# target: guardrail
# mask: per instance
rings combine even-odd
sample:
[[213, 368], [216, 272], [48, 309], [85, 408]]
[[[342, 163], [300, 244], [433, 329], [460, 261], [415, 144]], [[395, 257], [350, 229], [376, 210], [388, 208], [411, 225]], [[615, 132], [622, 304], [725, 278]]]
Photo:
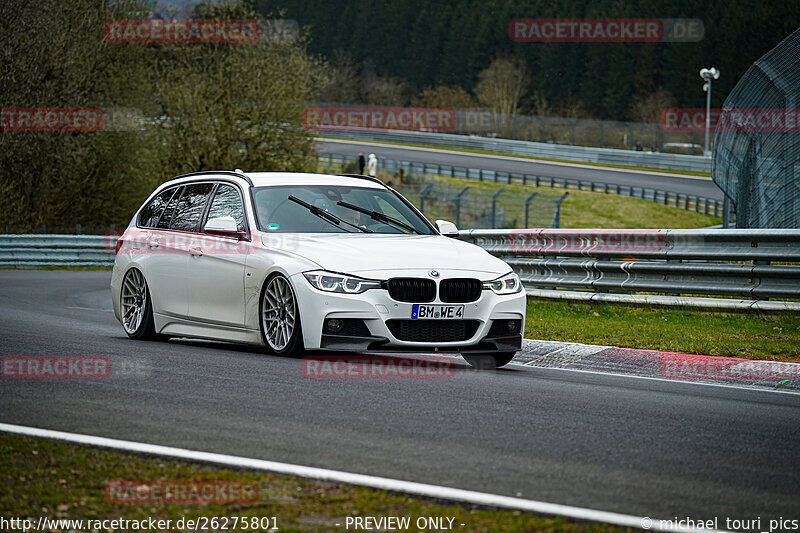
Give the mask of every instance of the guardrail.
[[[508, 262], [520, 276], [530, 295], [555, 298], [635, 301], [645, 303], [693, 305], [716, 308], [742, 308], [800, 310], [800, 304], [793, 302], [764, 302], [771, 298], [800, 299], [800, 230], [763, 230], [719, 229], [673, 230], [521, 229], [517, 230], [467, 230], [459, 233], [458, 238], [475, 244]], [[113, 267], [116, 236], [62, 235], [0, 235], [0, 268], [93, 267]], [[743, 297], [750, 301], [715, 298], [686, 298], [679, 295]], [[664, 294], [668, 296], [635, 295], [642, 292]]]
[[711, 157], [698, 156], [606, 148], [590, 147], [474, 136], [428, 132], [392, 130], [324, 130], [316, 134], [327, 137], [371, 141], [402, 143], [489, 151], [536, 157], [621, 165], [628, 165], [673, 170], [679, 170], [711, 173]]
[[673, 230], [560, 230], [543, 229], [539, 230], [469, 230], [460, 232], [458, 238], [478, 245], [509, 263], [527, 287], [547, 291], [540, 294], [551, 297], [554, 289], [593, 291], [597, 293], [620, 292], [626, 293], [647, 292], [677, 296], [686, 294], [720, 296], [736, 296], [759, 300], [774, 298], [800, 298], [800, 265], [773, 264], [777, 262], [800, 262], [800, 230], [723, 230], [719, 229]]
[[33, 268], [66, 267], [91, 268], [98, 267], [111, 267], [114, 263], [114, 248], [117, 237], [113, 235], [104, 236], [100, 235], [57, 235], [47, 234], [39, 235], [27, 234], [25, 235], [0, 235], [0, 268]]
[[[719, 217], [723, 214], [724, 204], [721, 200], [657, 189], [547, 176], [489, 170], [465, 167], [400, 160], [378, 157], [378, 168], [392, 171], [401, 169], [408, 173], [427, 174], [501, 183], [517, 183], [525, 185], [545, 186], [605, 193], [642, 199], [708, 215]], [[329, 153], [318, 157], [320, 162], [330, 169], [336, 164], [344, 165], [356, 161], [358, 157], [351, 155]]]

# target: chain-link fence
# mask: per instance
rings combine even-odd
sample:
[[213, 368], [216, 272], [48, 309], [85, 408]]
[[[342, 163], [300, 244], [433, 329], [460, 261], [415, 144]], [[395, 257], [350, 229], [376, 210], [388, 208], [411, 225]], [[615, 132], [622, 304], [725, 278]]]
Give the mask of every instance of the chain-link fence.
[[[439, 219], [453, 221], [459, 229], [526, 228], [560, 228], [560, 213], [561, 203], [569, 193], [556, 190], [528, 192], [522, 194], [517, 190], [471, 186], [458, 186], [449, 184], [442, 180], [443, 174], [431, 171], [423, 165], [380, 158], [378, 167], [387, 173], [381, 177], [413, 203], [432, 221]], [[357, 173], [359, 170], [354, 156], [329, 154], [320, 158], [321, 171], [330, 172]], [[479, 178], [470, 173], [479, 169], [462, 169], [461, 178]]]
[[[503, 172], [475, 168], [407, 161], [378, 157], [378, 168], [389, 172], [396, 183], [408, 180], [408, 176], [419, 176], [456, 178], [490, 182], [498, 184], [513, 184], [534, 186], [539, 190], [537, 195], [532, 191], [522, 195], [517, 190], [515, 195], [504, 192], [497, 198], [491, 198], [495, 193], [479, 193], [470, 187], [470, 192], [483, 198], [482, 202], [495, 202], [495, 215], [497, 216], [497, 205], [502, 206], [511, 196], [516, 204], [522, 204], [522, 208], [517, 209], [519, 215], [505, 219], [506, 224], [497, 228], [530, 227], [560, 227], [560, 202], [567, 194], [559, 194], [556, 190], [544, 191], [544, 187], [604, 193], [637, 198], [717, 217], [723, 216], [723, 203], [716, 199], [658, 189], [555, 177]], [[358, 173], [357, 157], [353, 155], [329, 153], [319, 156], [319, 172]], [[425, 207], [421, 199], [415, 201], [419, 207]], [[469, 228], [486, 227], [479, 225], [474, 225]], [[547, 218], [546, 213], [551, 213], [551, 218]], [[455, 203], [458, 196], [451, 198]], [[539, 214], [533, 214], [536, 208]], [[401, 181], [397, 176], [404, 176]]]
[[402, 178], [393, 180], [390, 184], [410, 200], [431, 220], [441, 219], [453, 221], [459, 229], [521, 228], [534, 228], [560, 227], [560, 203], [566, 197], [566, 193], [546, 192], [527, 193], [523, 195], [504, 188], [492, 189], [469, 186], [454, 186], [439, 181], [433, 176], [425, 174], [403, 174]]
[[712, 166], [712, 178], [736, 207], [736, 226], [742, 228], [800, 228], [800, 28], [751, 66], [727, 97], [716, 128]]

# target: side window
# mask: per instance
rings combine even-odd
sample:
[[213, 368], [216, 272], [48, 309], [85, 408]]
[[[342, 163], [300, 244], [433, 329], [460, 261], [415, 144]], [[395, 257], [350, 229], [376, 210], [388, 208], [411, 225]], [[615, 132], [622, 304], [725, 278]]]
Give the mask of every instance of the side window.
[[174, 187], [163, 191], [153, 199], [144, 207], [140, 213], [138, 222], [139, 226], [150, 228], [155, 227], [166, 206], [178, 188]]
[[175, 193], [168, 202], [155, 227], [161, 229], [167, 229], [174, 213], [176, 206], [184, 188], [182, 187], [175, 188]]
[[237, 188], [231, 185], [225, 184], [220, 184], [217, 189], [209, 209], [207, 220], [220, 217], [228, 216], [233, 217], [237, 224], [237, 229], [244, 232], [244, 216], [242, 200]]
[[213, 188], [213, 183], [203, 183], [187, 185], [175, 209], [175, 213], [170, 224], [170, 229], [185, 231], [196, 231], [210, 193]]

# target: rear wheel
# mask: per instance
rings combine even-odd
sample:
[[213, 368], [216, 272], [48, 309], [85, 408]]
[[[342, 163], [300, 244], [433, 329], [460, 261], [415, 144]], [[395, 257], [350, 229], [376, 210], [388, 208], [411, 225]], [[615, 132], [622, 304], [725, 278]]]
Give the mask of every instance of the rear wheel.
[[143, 274], [137, 268], [132, 268], [125, 275], [123, 279], [120, 298], [123, 328], [130, 338], [138, 340], [155, 340], [161, 338], [155, 331], [151, 300], [148, 287]]
[[503, 366], [509, 363], [513, 358], [516, 352], [496, 352], [498, 353], [474, 354], [462, 354], [465, 360], [474, 368], [481, 370], [492, 370]]
[[262, 292], [260, 308], [261, 326], [264, 341], [271, 352], [277, 355], [299, 355], [303, 349], [301, 328], [299, 311], [295, 294], [289, 280], [281, 274], [274, 274], [267, 279]]

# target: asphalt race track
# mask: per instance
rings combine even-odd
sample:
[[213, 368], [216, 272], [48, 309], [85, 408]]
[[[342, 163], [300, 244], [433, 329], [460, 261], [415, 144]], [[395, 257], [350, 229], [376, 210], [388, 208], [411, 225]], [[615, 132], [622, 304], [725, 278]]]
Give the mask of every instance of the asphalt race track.
[[359, 152], [372, 153], [390, 159], [476, 168], [506, 172], [574, 179], [593, 182], [618, 184], [628, 186], [652, 188], [722, 200], [723, 196], [722, 192], [710, 178], [697, 176], [683, 176], [670, 173], [666, 170], [662, 173], [608, 168], [576, 164], [567, 164], [510, 157], [501, 157], [444, 150], [435, 150], [356, 141], [343, 141], [325, 139], [316, 141], [319, 154], [333, 153], [357, 156]]
[[149, 365], [143, 376], [127, 375], [98, 380], [0, 380], [0, 422], [52, 429], [362, 473], [656, 518], [800, 518], [800, 424], [800, 395], [511, 365], [498, 372], [476, 372], [462, 365], [451, 379], [357, 380], [315, 380], [302, 377], [299, 360], [263, 355], [258, 349], [200, 341], [140, 342], [129, 340], [114, 318], [109, 299], [110, 272], [0, 271], [0, 355], [102, 355]]

